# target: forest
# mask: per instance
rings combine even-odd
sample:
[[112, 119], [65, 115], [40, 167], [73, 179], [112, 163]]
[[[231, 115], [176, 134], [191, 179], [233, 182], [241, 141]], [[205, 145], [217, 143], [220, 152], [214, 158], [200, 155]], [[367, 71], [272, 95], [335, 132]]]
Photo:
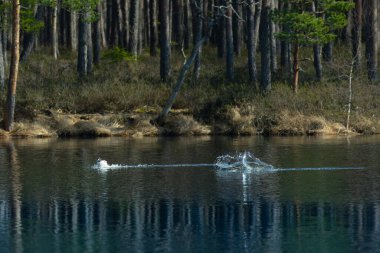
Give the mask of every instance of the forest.
[[156, 135], [236, 134], [241, 135], [263, 134], [270, 135], [339, 134], [346, 133], [380, 134], [378, 55], [380, 37], [379, 26], [380, 3], [374, 0], [128, 0], [3, 0], [0, 4], [0, 101], [4, 108], [0, 113], [3, 129], [0, 134], [28, 136], [34, 128], [36, 136], [55, 134], [63, 136]]

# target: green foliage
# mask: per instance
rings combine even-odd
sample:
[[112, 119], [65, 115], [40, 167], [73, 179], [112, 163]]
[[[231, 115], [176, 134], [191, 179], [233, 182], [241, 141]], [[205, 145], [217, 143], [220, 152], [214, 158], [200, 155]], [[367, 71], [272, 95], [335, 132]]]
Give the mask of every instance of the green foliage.
[[[336, 35], [332, 31], [343, 28], [346, 24], [347, 20], [345, 13], [355, 6], [351, 1], [337, 0], [321, 0], [317, 1], [309, 0], [284, 0], [285, 3], [290, 4], [291, 7], [284, 10], [275, 10], [272, 16], [274, 21], [284, 27], [284, 29], [275, 35], [281, 40], [305, 45], [320, 44], [324, 44], [335, 39]], [[313, 7], [314, 2], [317, 2], [317, 6]]]
[[62, 6], [67, 9], [81, 13], [87, 14], [86, 17], [86, 22], [94, 22], [98, 17], [96, 13], [95, 9], [100, 0], [62, 0]]
[[21, 10], [21, 29], [25, 31], [30, 33], [37, 32], [42, 28], [44, 27], [44, 22], [40, 21], [35, 19], [34, 14], [34, 10], [30, 8], [26, 8]]
[[136, 56], [135, 56], [128, 52], [124, 49], [122, 48], [117, 47], [113, 48], [104, 53], [103, 58], [104, 59], [114, 63], [120, 62], [124, 60], [127, 61], [135, 61], [137, 60]]

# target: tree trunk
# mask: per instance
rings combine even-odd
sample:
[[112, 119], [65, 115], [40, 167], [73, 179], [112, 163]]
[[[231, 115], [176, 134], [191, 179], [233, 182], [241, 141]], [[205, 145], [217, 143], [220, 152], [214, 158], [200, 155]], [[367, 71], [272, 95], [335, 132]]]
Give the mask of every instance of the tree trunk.
[[85, 17], [86, 13], [82, 13], [79, 15], [78, 26], [78, 53], [77, 70], [79, 75], [84, 77], [87, 73], [87, 55], [88, 51], [87, 38], [87, 29], [88, 27], [86, 23]]
[[12, 35], [11, 58], [9, 79], [6, 106], [4, 121], [4, 129], [7, 131], [12, 131], [14, 122], [15, 103], [16, 97], [16, 89], [18, 76], [19, 58], [20, 56], [19, 51], [20, 45], [19, 47], [20, 33], [20, 0], [13, 0], [12, 3]]
[[[226, 49], [226, 29], [225, 22], [224, 18], [220, 18], [218, 19], [217, 30], [217, 50], [217, 54], [219, 58], [224, 58]], [[217, 16], [223, 17], [224, 13], [220, 10], [218, 10]], [[222, 2], [224, 2], [223, 0]]]
[[[100, 59], [101, 39], [101, 27], [100, 22], [101, 24], [101, 19], [99, 18], [93, 23], [92, 29], [93, 31], [92, 37], [93, 45], [93, 61], [95, 65], [99, 64]], [[96, 12], [98, 16], [99, 17], [101, 16], [101, 10], [100, 3], [99, 3], [96, 8]]]
[[4, 52], [3, 46], [1, 42], [2, 40], [2, 36], [3, 34], [1, 30], [0, 31], [0, 91], [2, 91], [4, 89], [5, 85], [5, 67], [3, 51]]
[[[277, 59], [277, 45], [275, 35], [276, 30], [276, 26], [274, 22], [273, 22], [270, 17], [270, 34], [271, 52], [271, 69], [273, 72], [277, 72], [278, 68]], [[275, 1], [273, 0], [271, 2], [271, 8], [274, 9], [275, 7]]]
[[141, 55], [142, 49], [144, 45], [144, 35], [143, 37], [144, 31], [144, 12], [143, 14], [144, 5], [143, 7], [144, 1], [141, 1], [140, 6], [138, 10], [139, 11], [138, 32], [138, 55]]
[[[89, 74], [92, 72], [93, 68], [93, 51], [92, 34], [91, 23], [87, 22], [86, 21], [86, 26], [87, 26], [86, 30], [87, 50], [87, 74]], [[90, 18], [88, 13], [87, 16], [87, 20]]]
[[322, 52], [323, 58], [325, 61], [330, 62], [332, 61], [333, 47], [333, 42], [328, 42], [330, 43], [325, 44], [322, 49]]
[[[290, 52], [289, 54], [290, 48], [290, 44], [288, 41], [282, 40], [280, 43], [280, 52], [281, 50], [280, 57], [280, 63], [282, 71], [286, 73], [286, 72], [289, 73], [291, 72], [290, 67]], [[282, 3], [284, 2], [280, 3], [280, 11], [285, 12], [289, 10], [289, 6], [291, 6], [287, 3]], [[289, 32], [289, 29], [287, 25], [284, 25], [280, 28], [285, 32]]]
[[169, 13], [169, 9], [170, 5], [169, 0], [161, 0], [159, 1], [160, 7], [159, 5], [160, 13], [160, 49], [161, 47], [160, 56], [160, 76], [162, 80], [166, 82], [169, 80], [170, 76], [170, 38], [169, 23], [170, 21], [168, 13]]
[[172, 33], [173, 37], [172, 38], [173, 40], [176, 44], [176, 48], [180, 49], [182, 48], [183, 34], [183, 0], [174, 0], [172, 1], [173, 5], [173, 16], [172, 25], [173, 29]]
[[144, 13], [142, 21], [143, 21], [143, 38], [143, 46], [144, 48], [150, 45], [150, 17], [149, 12], [150, 14], [149, 5], [150, 0], [144, 0], [144, 10], [143, 8]]
[[356, 70], [361, 65], [362, 57], [362, 52], [361, 54], [362, 46], [361, 40], [362, 36], [362, 14], [363, 16], [362, 0], [355, 0], [355, 8], [353, 11], [353, 17], [352, 22], [353, 20], [352, 31], [352, 54], [354, 59], [355, 65], [354, 64]]
[[[23, 46], [21, 54], [20, 59], [21, 62], [26, 61], [26, 60], [32, 51], [36, 40], [36, 33], [34, 32], [25, 32], [23, 38]], [[42, 6], [38, 6], [36, 9], [35, 18], [36, 20], [40, 21], [42, 20], [43, 10]]]
[[78, 15], [75, 13], [77, 12], [72, 12], [70, 16], [70, 34], [70, 43], [71, 41], [70, 49], [74, 51], [78, 49], [78, 43], [77, 43], [79, 39], [78, 36], [78, 32], [77, 28], [79, 24], [78, 23]]
[[[116, 46], [116, 45], [118, 41], [118, 3], [117, 5], [118, 0], [112, 0], [109, 13], [110, 15], [110, 20], [109, 25], [110, 23], [109, 32], [110, 32], [109, 39], [109, 44], [112, 46]], [[135, 1], [137, 0], [133, 0]]]
[[52, 43], [53, 55], [54, 59], [57, 59], [59, 54], [58, 45], [58, 21], [57, 23], [58, 17], [58, 0], [53, 7], [52, 16], [52, 39], [51, 37]]
[[158, 37], [157, 30], [157, 11], [156, 0], [150, 0], [150, 4], [149, 8], [150, 12], [150, 55], [152, 56], [156, 56], [157, 54], [157, 35]]
[[190, 45], [191, 35], [191, 22], [189, 21], [190, 19], [191, 14], [190, 9], [190, 5], [189, 0], [184, 0], [184, 24], [183, 22], [184, 27], [183, 32], [184, 30], [183, 39], [184, 49], [189, 49]]
[[366, 36], [366, 54], [368, 70], [368, 77], [370, 81], [377, 81], [378, 79], [377, 71], [378, 59], [378, 48], [377, 41], [378, 37], [377, 18], [377, 0], [369, 0], [365, 2], [367, 3], [366, 10], [366, 30], [365, 28]]
[[290, 73], [290, 67], [291, 63], [290, 56], [290, 43], [286, 41], [281, 41], [281, 56], [280, 60], [281, 66], [285, 71], [289, 71]]
[[123, 0], [117, 0], [117, 22], [118, 40], [118, 46], [122, 48], [126, 48], [127, 44], [126, 40], [125, 42], [126, 27], [124, 23], [125, 11], [125, 1]]
[[313, 45], [314, 66], [316, 74], [316, 77], [318, 81], [321, 81], [322, 79], [322, 70], [321, 53], [321, 49], [320, 45]]
[[138, 51], [139, 29], [140, 13], [140, 0], [133, 0], [131, 3], [131, 25], [130, 46], [130, 50], [132, 54], [137, 59]]
[[106, 48], [107, 48], [107, 41], [105, 28], [106, 28], [104, 16], [105, 16], [105, 11], [104, 11], [106, 7], [105, 1], [104, 1], [100, 3], [99, 4], [99, 10], [100, 14], [99, 19], [100, 32], [101, 42], [101, 47]]
[[247, 41], [248, 63], [248, 68], [250, 81], [254, 83], [254, 87], [255, 86], [257, 85], [255, 83], [257, 78], [256, 61], [256, 54], [255, 33], [254, 14], [255, 16], [255, 3], [252, 1], [246, 5], [247, 19], [246, 23], [247, 25]]
[[[321, 49], [320, 45], [313, 45], [313, 52], [314, 66], [317, 80], [320, 81], [322, 80], [322, 70], [321, 53]], [[312, 4], [312, 10], [315, 14], [316, 13], [319, 8], [317, 10], [318, 5], [318, 1], [314, 1]], [[321, 15], [316, 15], [317, 17]]]
[[58, 40], [59, 46], [63, 46], [62, 47], [66, 46], [67, 43], [66, 42], [68, 26], [65, 24], [69, 23], [67, 21], [67, 12], [65, 9], [61, 8], [61, 4], [59, 1], [59, 5], [57, 2], [58, 8], [59, 6], [58, 13], [58, 20], [59, 26], [58, 35], [59, 33]]
[[255, 44], [258, 45], [258, 42], [260, 30], [261, 17], [262, 5], [263, 1], [261, 0], [254, 0], [256, 5], [255, 18]]
[[226, 32], [226, 77], [228, 81], [233, 81], [234, 77], [234, 42], [233, 38], [232, 11], [232, 5], [229, 3], [226, 10], [225, 16], [225, 20], [226, 26], [225, 24]]
[[242, 15], [242, 5], [241, 1], [237, 0], [232, 0], [232, 6], [235, 12], [232, 16], [233, 37], [233, 41], [234, 51], [236, 55], [240, 55], [241, 51], [242, 33], [241, 23]]
[[188, 71], [195, 60], [196, 57], [199, 52], [199, 50], [202, 46], [208, 39], [209, 38], [209, 34], [207, 33], [194, 47], [192, 51], [192, 53], [190, 57], [184, 64], [180, 72], [175, 86], [167, 102], [162, 111], [159, 115], [154, 121], [154, 122], [159, 124], [160, 125], [164, 123], [167, 116], [174, 103], [177, 96], [180, 90], [184, 83], [185, 78]]
[[[196, 5], [194, 7], [194, 11], [193, 18], [195, 19], [194, 32], [194, 45], [198, 44], [198, 43], [202, 38], [202, 25], [203, 21], [201, 20], [205, 17], [203, 17], [203, 0], [195, 0]], [[201, 64], [201, 59], [200, 55], [202, 50], [201, 46], [198, 50], [198, 52], [194, 62], [194, 76], [195, 80], [199, 79]]]
[[270, 0], [262, 0], [262, 4], [260, 28], [260, 40], [261, 62], [261, 91], [265, 93], [269, 92], [271, 89], [271, 58], [270, 35]]
[[296, 94], [298, 91], [299, 73], [299, 45], [298, 43], [294, 43], [293, 60], [293, 92]]

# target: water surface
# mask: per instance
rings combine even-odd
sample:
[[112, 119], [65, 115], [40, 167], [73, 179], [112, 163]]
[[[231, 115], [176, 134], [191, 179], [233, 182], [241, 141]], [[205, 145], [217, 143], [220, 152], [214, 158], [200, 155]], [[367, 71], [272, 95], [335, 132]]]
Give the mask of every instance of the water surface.
[[[152, 138], [134, 139], [112, 138], [89, 140], [26, 140], [0, 141], [0, 252], [380, 252], [380, 137], [332, 138], [271, 138], [253, 137], [245, 138], [203, 137], [199, 138]], [[101, 171], [90, 168], [99, 157], [115, 164], [213, 164], [218, 156], [235, 153], [249, 151], [276, 168], [364, 168], [359, 170], [284, 171], [279, 173], [249, 173], [237, 170], [231, 171], [218, 169], [213, 166], [200, 166], [129, 168]]]

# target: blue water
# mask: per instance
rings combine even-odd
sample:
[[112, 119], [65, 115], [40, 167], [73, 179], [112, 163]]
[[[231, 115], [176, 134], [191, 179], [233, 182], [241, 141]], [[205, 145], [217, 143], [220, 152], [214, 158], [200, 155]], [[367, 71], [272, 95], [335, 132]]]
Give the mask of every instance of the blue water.
[[[20, 140], [0, 142], [0, 244], [0, 252], [380, 252], [380, 137], [336, 138], [239, 138], [207, 137], [203, 138], [153, 138], [133, 140], [120, 138], [89, 140]], [[99, 156], [110, 164], [123, 165], [118, 168], [102, 170], [92, 168]], [[262, 162], [260, 170], [246, 168], [241, 157], [248, 150], [250, 157], [246, 157], [245, 164], [258, 167], [255, 158]], [[216, 166], [222, 155], [226, 166]], [[233, 158], [225, 160], [227, 154]]]

